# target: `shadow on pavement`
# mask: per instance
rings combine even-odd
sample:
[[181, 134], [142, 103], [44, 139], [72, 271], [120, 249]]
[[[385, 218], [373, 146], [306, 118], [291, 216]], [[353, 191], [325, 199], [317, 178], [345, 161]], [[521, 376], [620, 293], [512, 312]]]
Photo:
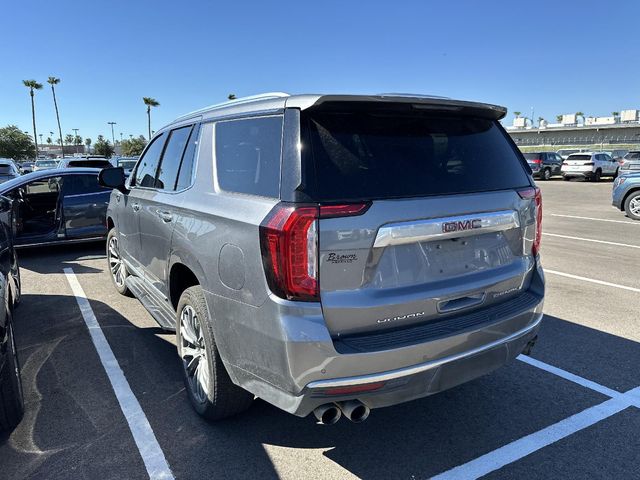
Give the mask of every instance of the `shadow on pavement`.
[[[91, 304], [124, 373], [151, 424], [176, 478], [278, 478], [282, 476], [318, 477], [319, 457], [306, 449], [323, 449], [325, 458], [361, 478], [425, 478], [459, 465], [607, 399], [599, 394], [517, 361], [487, 376], [438, 395], [389, 408], [374, 410], [366, 423], [356, 425], [344, 420], [331, 427], [315, 425], [311, 418], [295, 418], [258, 399], [247, 413], [215, 424], [204, 421], [191, 409], [184, 387], [172, 335], [159, 331], [156, 327], [138, 328], [107, 304], [92, 299]], [[147, 475], [72, 296], [25, 295], [23, 304], [16, 313], [16, 333], [23, 369], [28, 414], [18, 428], [0, 447], [0, 455], [7, 478], [142, 478]], [[559, 363], [563, 353], [579, 347], [583, 350], [575, 364], [591, 359], [629, 367], [624, 385], [640, 385], [640, 373], [637, 369], [640, 349], [637, 343], [548, 316], [542, 327], [537, 357], [544, 361]], [[559, 366], [608, 385], [605, 372], [577, 371], [570, 365]], [[284, 475], [274, 464], [287, 471]]]
[[49, 273], [60, 273], [64, 267], [72, 267], [77, 274], [88, 273], [99, 273], [101, 270], [84, 265], [79, 261], [90, 259], [101, 258], [105, 258], [105, 242], [92, 242], [88, 243], [61, 245], [34, 247], [19, 249], [18, 252], [20, 267], [25, 269], [44, 274]]

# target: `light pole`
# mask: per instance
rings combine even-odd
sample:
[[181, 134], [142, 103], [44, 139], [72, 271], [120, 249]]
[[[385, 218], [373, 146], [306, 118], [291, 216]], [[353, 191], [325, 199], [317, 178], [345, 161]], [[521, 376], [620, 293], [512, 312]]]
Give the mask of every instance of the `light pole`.
[[77, 128], [72, 128], [73, 132], [74, 130], [74, 135], [73, 144], [74, 144], [76, 148], [74, 150], [76, 151], [73, 153], [78, 153], [78, 140], [77, 142], [78, 137], [78, 133], [79, 129]]
[[106, 122], [111, 126], [112, 134], [112, 141], [115, 148], [115, 143], [114, 126], [114, 125], [118, 124], [115, 122]]

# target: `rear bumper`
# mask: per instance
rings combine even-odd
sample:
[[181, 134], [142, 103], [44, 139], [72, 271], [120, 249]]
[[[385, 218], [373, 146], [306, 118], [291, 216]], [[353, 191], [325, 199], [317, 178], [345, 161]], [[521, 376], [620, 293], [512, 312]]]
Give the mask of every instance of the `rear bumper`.
[[589, 179], [593, 178], [596, 174], [592, 171], [590, 170], [588, 171], [562, 171], [562, 176], [565, 177], [580, 177]]
[[[324, 323], [320, 306], [315, 304], [302, 305], [272, 297], [256, 311], [260, 312], [254, 320], [237, 313], [237, 305], [231, 306], [237, 319], [246, 318], [246, 322], [235, 322], [227, 334], [237, 339], [231, 343], [219, 340], [227, 335], [217, 330], [216, 338], [230, 375], [234, 382], [277, 407], [299, 416], [306, 416], [320, 405], [357, 398], [371, 408], [385, 407], [437, 393], [488, 373], [513, 360], [537, 334], [542, 318], [544, 283], [542, 269], [534, 267], [530, 289], [525, 294], [531, 298], [525, 303], [513, 301], [515, 307], [492, 311], [484, 321], [473, 324], [465, 321], [460, 329], [441, 331], [439, 335], [415, 335], [415, 341], [393, 340], [381, 346], [378, 341], [345, 347], [331, 337]], [[345, 392], [344, 388], [359, 387], [380, 383], [366, 393]], [[223, 312], [220, 296], [214, 309], [219, 314]], [[343, 392], [330, 392], [338, 387]]]

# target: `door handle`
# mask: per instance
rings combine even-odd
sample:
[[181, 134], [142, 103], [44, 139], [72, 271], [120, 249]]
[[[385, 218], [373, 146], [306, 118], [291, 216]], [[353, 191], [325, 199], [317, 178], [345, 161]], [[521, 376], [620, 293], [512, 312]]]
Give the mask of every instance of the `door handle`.
[[156, 213], [161, 220], [167, 223], [172, 221], [172, 216], [171, 212], [167, 211], [156, 210]]
[[132, 206], [132, 208], [134, 212], [138, 212], [140, 209], [141, 208], [139, 203], [133, 203]]

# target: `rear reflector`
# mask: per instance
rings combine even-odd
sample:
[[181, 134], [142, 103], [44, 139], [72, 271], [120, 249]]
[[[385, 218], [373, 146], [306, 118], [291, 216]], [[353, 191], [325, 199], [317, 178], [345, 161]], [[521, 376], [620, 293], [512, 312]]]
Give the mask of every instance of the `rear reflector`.
[[350, 394], [368, 392], [378, 390], [384, 386], [387, 382], [377, 382], [373, 383], [342, 387], [337, 387], [324, 390], [323, 393], [327, 395], [348, 395]]
[[542, 216], [543, 212], [542, 205], [542, 199], [541, 190], [537, 187], [531, 187], [519, 190], [518, 191], [519, 196], [524, 199], [531, 199], [535, 201], [536, 215], [536, 229], [535, 236], [532, 248], [532, 253], [534, 256], [538, 254], [540, 250], [542, 231]]

